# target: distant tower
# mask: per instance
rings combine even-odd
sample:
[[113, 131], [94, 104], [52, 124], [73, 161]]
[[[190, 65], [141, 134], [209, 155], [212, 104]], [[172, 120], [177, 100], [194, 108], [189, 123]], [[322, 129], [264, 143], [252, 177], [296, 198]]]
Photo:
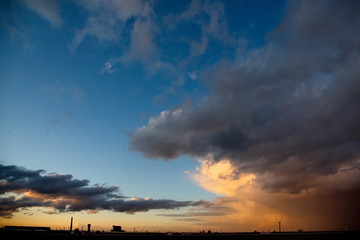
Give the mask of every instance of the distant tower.
[[87, 230], [89, 234], [90, 232], [91, 224], [86, 225], [88, 226], [88, 230]]
[[70, 228], [70, 233], [72, 231], [73, 217], [71, 217]]
[[278, 222], [279, 226], [279, 232], [281, 232], [281, 221]]

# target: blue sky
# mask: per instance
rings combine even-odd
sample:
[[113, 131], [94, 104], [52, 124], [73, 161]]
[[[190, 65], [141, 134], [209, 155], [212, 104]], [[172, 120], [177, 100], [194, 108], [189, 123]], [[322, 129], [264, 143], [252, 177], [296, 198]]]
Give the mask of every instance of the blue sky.
[[[355, 66], [359, 58], [358, 44], [360, 37], [355, 30], [360, 21], [357, 2], [321, 1], [255, 1], [230, 0], [226, 1], [175, 1], [155, 0], [114, 1], [108, 0], [76, 1], [19, 0], [0, 2], [0, 164], [12, 165], [20, 176], [24, 168], [29, 171], [44, 169], [47, 173], [35, 174], [40, 182], [59, 174], [72, 174], [71, 183], [78, 183], [77, 179], [87, 179], [91, 183], [82, 185], [77, 194], [96, 186], [108, 192], [116, 191], [109, 186], [119, 186], [119, 194], [141, 203], [146, 197], [152, 204], [160, 204], [159, 199], [172, 206], [126, 216], [128, 227], [136, 227], [136, 220], [146, 229], [170, 228], [180, 224], [182, 229], [213, 228], [228, 230], [270, 229], [278, 220], [287, 221], [289, 228], [337, 229], [345, 227], [344, 222], [332, 223], [328, 210], [344, 204], [340, 201], [356, 200], [351, 191], [358, 189], [359, 171], [357, 125], [358, 110], [354, 104], [359, 95], [356, 80], [359, 74]], [[309, 203], [305, 208], [312, 212], [315, 199], [331, 199], [341, 190], [345, 199], [329, 200], [333, 205], [325, 206], [316, 217], [306, 215], [285, 204], [290, 202], [294, 207], [303, 202]], [[109, 196], [95, 195], [93, 201], [103, 199], [108, 205], [97, 205], [87, 210], [105, 210], [97, 214], [115, 216], [128, 211], [118, 205], [111, 207]], [[29, 218], [31, 214], [15, 211], [11, 221], [37, 221], [41, 218], [59, 222], [64, 220], [45, 213]], [[348, 209], [342, 209], [347, 223], [353, 223], [353, 219], [347, 215]], [[84, 218], [84, 211], [79, 211], [77, 206], [68, 207]], [[261, 217], [250, 210], [261, 209]], [[54, 200], [55, 210], [62, 213]], [[139, 219], [150, 219], [151, 225]]]
[[[120, 185], [125, 194], [140, 196], [155, 196], [173, 198], [196, 199], [208, 198], [212, 196], [192, 184], [182, 173], [187, 170], [193, 170], [198, 163], [184, 156], [182, 160], [169, 163], [151, 161], [130, 150], [128, 144], [128, 134], [147, 123], [148, 119], [162, 111], [183, 103], [187, 99], [198, 100], [207, 90], [205, 84], [194, 79], [199, 73], [213, 64], [221, 57], [233, 57], [237, 44], [237, 38], [242, 37], [254, 45], [262, 44], [265, 35], [280, 19], [284, 6], [282, 0], [271, 5], [266, 1], [252, 3], [239, 1], [226, 2], [197, 2], [198, 8], [188, 19], [167, 21], [171, 17], [175, 18], [189, 9], [191, 1], [152, 1], [144, 3], [151, 13], [144, 16], [133, 16], [123, 21], [121, 15], [115, 21], [126, 26], [109, 26], [113, 14], [104, 1], [98, 3], [110, 13], [101, 13], [102, 8], [86, 10], [85, 2], [54, 2], [42, 8], [36, 8], [42, 1], [6, 1], [2, 3], [1, 80], [1, 140], [2, 152], [1, 161], [8, 164], [16, 164], [33, 169], [45, 169], [51, 172], [70, 173], [79, 178], [90, 178], [92, 182]], [[144, 42], [148, 57], [143, 59], [141, 50], [134, 49], [134, 56], [127, 54], [132, 41], [141, 40], [132, 38], [135, 21], [144, 18], [147, 29], [141, 29], [148, 39]], [[100, 28], [82, 38], [81, 43], [73, 44], [92, 16], [108, 30], [104, 34]], [[201, 10], [202, 5], [208, 5], [209, 9], [220, 16], [222, 26], [208, 33], [201, 29], [209, 26], [209, 15]], [[209, 43], [200, 53], [191, 57], [191, 44], [201, 44], [201, 34]], [[189, 189], [181, 196], [173, 187]], [[153, 61], [159, 61], [164, 67], [151, 66]], [[211, 6], [220, 5], [223, 13]], [[221, 39], [222, 30], [229, 39]], [[102, 19], [101, 14], [110, 14]], [[41, 12], [48, 13], [47, 18]]]
[[[89, 179], [92, 184], [101, 183], [119, 186], [124, 196], [163, 198], [182, 200], [210, 200], [217, 195], [200, 188], [184, 171], [194, 171], [199, 162], [186, 156], [171, 162], [147, 159], [137, 152], [132, 151], [129, 146], [129, 134], [148, 122], [148, 118], [189, 101], [198, 101], [208, 91], [206, 80], [198, 81], [199, 74], [224, 57], [233, 58], [241, 37], [251, 45], [262, 45], [267, 32], [280, 20], [284, 7], [284, 1], [273, 3], [266, 1], [255, 2], [237, 1], [218, 2], [214, 1], [128, 1], [117, 5], [116, 1], [49, 1], [3, 1], [1, 9], [1, 100], [0, 105], [1, 117], [1, 163], [11, 165], [17, 165], [30, 169], [44, 169], [50, 173], [70, 174], [79, 179]], [[211, 30], [210, 20], [214, 25]]]

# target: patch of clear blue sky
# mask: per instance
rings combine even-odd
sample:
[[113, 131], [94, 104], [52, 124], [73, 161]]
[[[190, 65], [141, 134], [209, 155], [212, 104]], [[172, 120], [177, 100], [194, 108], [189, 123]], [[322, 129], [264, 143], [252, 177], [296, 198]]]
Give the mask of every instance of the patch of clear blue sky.
[[[120, 43], [98, 40], [89, 36], [72, 52], [69, 47], [77, 30], [84, 27], [88, 13], [73, 2], [60, 0], [61, 14], [63, 21], [63, 27], [55, 28], [46, 20], [17, 1], [3, 1], [1, 4], [0, 59], [0, 161], [6, 164], [14, 164], [32, 169], [43, 169], [64, 174], [70, 174], [79, 179], [89, 179], [91, 184], [102, 183], [119, 186], [124, 195], [129, 196], [191, 200], [208, 199], [215, 196], [194, 185], [184, 171], [194, 170], [198, 163], [186, 156], [170, 162], [149, 160], [129, 149], [127, 134], [145, 124], [150, 117], [158, 115], [162, 111], [181, 105], [187, 98], [200, 99], [207, 90], [205, 85], [189, 78], [188, 73], [205, 69], [223, 58], [232, 58], [237, 44], [230, 46], [210, 38], [207, 52], [193, 58], [189, 64], [169, 72], [156, 72], [151, 76], [140, 63], [133, 63], [126, 66], [118, 62], [113, 65], [113, 74], [101, 73], [104, 63], [122, 55], [126, 49], [122, 48]], [[282, 17], [285, 1], [223, 1], [228, 29], [229, 33], [236, 39], [245, 38], [253, 48], [265, 43], [266, 34], [278, 24]], [[159, 26], [162, 35], [155, 36], [153, 40], [160, 52], [160, 59], [175, 65], [189, 57], [190, 51], [187, 41], [200, 39], [200, 26], [189, 21], [179, 24], [175, 30], [168, 30], [163, 24]], [[191, 1], [163, 1], [155, 1], [154, 10], [159, 17], [184, 12]], [[129, 41], [129, 36], [124, 32], [123, 41]]]

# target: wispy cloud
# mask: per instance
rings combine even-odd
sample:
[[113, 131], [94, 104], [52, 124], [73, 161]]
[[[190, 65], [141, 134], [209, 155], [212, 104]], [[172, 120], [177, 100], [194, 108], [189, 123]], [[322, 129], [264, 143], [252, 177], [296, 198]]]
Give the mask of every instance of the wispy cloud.
[[121, 62], [127, 65], [133, 63], [140, 62], [147, 71], [151, 75], [155, 73], [160, 70], [164, 69], [168, 64], [160, 60], [159, 50], [155, 44], [153, 40], [155, 36], [157, 29], [155, 25], [152, 21], [151, 13], [145, 16], [147, 17], [138, 18], [135, 22], [131, 31], [130, 43], [127, 51], [119, 58]]
[[[228, 30], [226, 19], [224, 4], [218, 2], [192, 1], [183, 12], [162, 16], [156, 14], [155, 8], [156, 2], [139, 0], [133, 1], [105, 1], [78, 1], [79, 6], [84, 9], [87, 13], [86, 21], [83, 28], [77, 30], [72, 42], [69, 46], [70, 50], [74, 52], [87, 38], [93, 38], [100, 42], [108, 42], [115, 43], [119, 50], [119, 54], [112, 63], [114, 65], [119, 63], [127, 66], [140, 63], [148, 75], [152, 76], [157, 73], [162, 71], [173, 72], [174, 75], [183, 75], [182, 71], [191, 65], [192, 59], [205, 54], [209, 48], [210, 41], [215, 41], [224, 45], [231, 46], [235, 46], [235, 39]], [[185, 46], [187, 46], [190, 56], [184, 57], [180, 64], [177, 57], [167, 56], [164, 50], [171, 47], [171, 41], [180, 42]], [[192, 23], [191, 26], [200, 30], [200, 37], [196, 36], [189, 37], [179, 36], [175, 26], [184, 23]], [[174, 37], [169, 38], [169, 35]]]
[[144, 2], [140, 0], [129, 1], [103, 0], [98, 1], [78, 1], [79, 5], [87, 11], [88, 15], [84, 28], [78, 29], [70, 46], [70, 50], [75, 51], [80, 44], [87, 38], [91, 37], [101, 41], [119, 42], [121, 40], [122, 32], [127, 22], [131, 18], [140, 14], [143, 10], [144, 6]]
[[111, 63], [109, 62], [107, 62], [103, 64], [103, 68], [101, 69], [100, 74], [108, 73], [112, 74], [110, 73], [114, 73], [115, 70], [113, 68]]
[[204, 54], [208, 50], [209, 41], [214, 40], [226, 45], [231, 46], [235, 46], [236, 41], [234, 36], [232, 36], [228, 30], [227, 24], [224, 4], [221, 2], [213, 2], [197, 0], [193, 0], [186, 9], [182, 12], [178, 14], [171, 14], [165, 17], [165, 26], [172, 30], [175, 30], [177, 25], [186, 22], [190, 22], [201, 28], [199, 33], [200, 37], [196, 38], [187, 39], [189, 44], [191, 56], [195, 56]]
[[85, 91], [82, 89], [76, 86], [67, 87], [62, 84], [58, 82], [54, 83], [56, 84], [44, 86], [39, 89], [40, 92], [45, 93], [50, 93], [52, 98], [56, 100], [60, 100], [67, 99], [69, 98], [78, 101], [76, 102], [81, 102], [85, 97]]
[[[118, 186], [113, 186], [97, 185], [89, 186], [89, 180], [85, 180], [74, 179], [72, 175], [50, 174], [45, 174], [45, 170], [30, 170], [13, 165], [0, 165], [0, 217], [11, 218], [13, 213], [25, 208], [36, 207], [44, 207], [48, 208], [43, 212], [53, 214], [62, 212], [77, 211], [86, 211], [89, 213], [95, 213], [102, 210], [110, 210], [116, 212], [124, 212], [129, 214], [133, 214], [137, 212], [144, 212], [155, 209], [175, 209], [185, 207], [207, 205], [206, 201], [179, 201], [167, 199], [137, 198], [129, 198], [120, 194]], [[54, 209], [49, 211], [49, 207]]]
[[49, 21], [52, 26], [56, 28], [60, 28], [63, 24], [63, 20], [61, 16], [60, 15], [60, 10], [59, 5], [57, 0], [53, 0], [49, 1], [45, 0], [22, 0], [28, 8], [32, 10], [38, 14], [43, 18]]

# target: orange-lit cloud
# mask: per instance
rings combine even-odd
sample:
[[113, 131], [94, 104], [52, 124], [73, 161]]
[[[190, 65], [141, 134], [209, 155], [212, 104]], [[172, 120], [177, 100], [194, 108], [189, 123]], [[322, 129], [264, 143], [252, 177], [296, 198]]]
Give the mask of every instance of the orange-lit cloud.
[[[282, 221], [282, 230], [294, 230], [301, 229], [310, 230], [349, 229], [360, 228], [357, 221], [358, 217], [355, 213], [360, 209], [355, 205], [359, 197], [359, 193], [354, 190], [359, 183], [359, 169], [353, 168], [343, 168], [332, 175], [324, 177], [317, 178], [313, 184], [311, 189], [298, 193], [272, 192], [264, 190], [258, 182], [259, 175], [249, 173], [239, 174], [230, 161], [225, 159], [221, 161], [217, 162], [201, 159], [201, 165], [192, 176], [195, 182], [203, 188], [220, 196], [219, 198], [214, 199], [213, 203], [219, 210], [215, 208], [210, 208], [207, 210], [213, 213], [206, 216], [201, 217], [202, 225], [206, 225], [224, 230], [233, 231], [248, 231], [252, 230], [265, 231], [278, 231], [278, 221]], [[216, 216], [215, 211], [219, 211], [222, 213], [221, 217]], [[269, 176], [260, 176], [263, 180]], [[352, 210], [355, 214], [350, 214]], [[225, 212], [221, 209], [227, 209]]]
[[256, 228], [266, 230], [276, 228], [277, 221], [282, 221], [285, 229], [360, 229], [360, 144], [359, 71], [360, 55], [358, 26], [360, 22], [360, 4], [356, 1], [305, 1], [290, 1], [285, 10], [283, 19], [268, 36], [263, 45], [253, 47], [240, 45], [233, 59], [219, 59], [199, 76], [209, 87], [208, 94], [193, 104], [187, 102], [180, 106], [162, 112], [149, 120], [147, 125], [140, 127], [131, 134], [130, 144], [132, 149], [141, 152], [146, 157], [163, 159], [167, 161], [186, 155], [197, 159], [202, 157], [202, 165], [193, 176], [195, 182], [207, 190], [219, 195], [208, 212], [214, 212], [214, 205], [226, 207], [221, 218], [212, 217], [208, 214], [207, 220], [218, 226], [223, 221], [225, 229], [232, 225], [245, 229]]
[[175, 209], [185, 207], [207, 205], [206, 201], [178, 201], [169, 199], [133, 198], [127, 199], [118, 192], [118, 187], [99, 185], [89, 186], [89, 180], [83, 180], [73, 179], [72, 175], [51, 174], [42, 176], [43, 170], [34, 171], [15, 166], [7, 166], [0, 164], [0, 181], [1, 185], [0, 192], [0, 217], [7, 218], [11, 218], [13, 214], [24, 208], [39, 207], [46, 207], [45, 213], [55, 213], [74, 212], [87, 211], [90, 213], [95, 213], [101, 210], [110, 210], [116, 212], [123, 212], [131, 214], [138, 212], [145, 212], [155, 209]]
[[240, 231], [263, 230], [273, 229], [279, 219], [284, 218], [278, 210], [270, 208], [257, 200], [266, 196], [261, 190], [256, 181], [256, 175], [250, 173], [238, 174], [229, 160], [223, 160], [215, 163], [210, 160], [201, 160], [201, 167], [197, 168], [197, 172], [192, 174], [192, 177], [197, 184], [207, 190], [222, 197], [214, 199], [213, 204], [218, 207], [208, 211], [218, 211], [222, 212], [224, 208], [228, 209], [221, 217], [211, 216], [203, 218], [204, 223], [213, 228], [216, 227], [223, 231]]

